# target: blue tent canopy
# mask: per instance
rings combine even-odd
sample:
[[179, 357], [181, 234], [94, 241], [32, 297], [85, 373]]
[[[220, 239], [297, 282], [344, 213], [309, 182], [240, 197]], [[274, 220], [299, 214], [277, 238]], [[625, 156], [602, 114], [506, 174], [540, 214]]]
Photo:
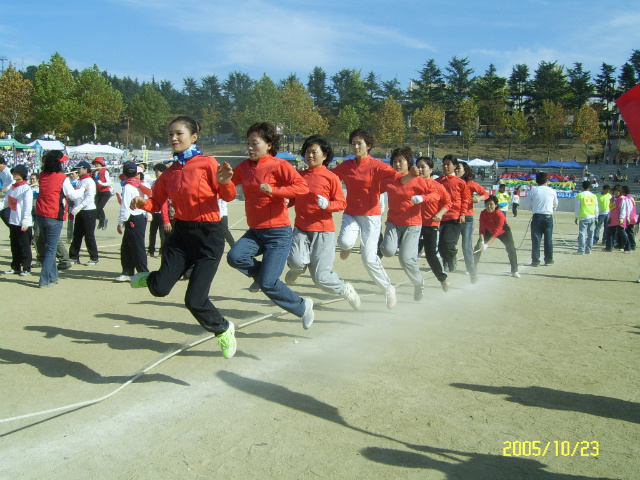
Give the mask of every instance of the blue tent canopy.
[[509, 159], [505, 161], [498, 164], [498, 168], [503, 168], [516, 167], [523, 168], [534, 168], [539, 167], [539, 164], [529, 159], [525, 160], [519, 160]]
[[294, 161], [297, 160], [298, 157], [295, 156], [288, 152], [287, 152], [281, 151], [283, 152], [277, 152], [277, 155], [276, 153], [275, 157], [290, 161]]
[[539, 168], [554, 168], [561, 169], [559, 168], [566, 169], [583, 169], [584, 167], [574, 160], [564, 162], [555, 160], [551, 160], [546, 163], [539, 166]]

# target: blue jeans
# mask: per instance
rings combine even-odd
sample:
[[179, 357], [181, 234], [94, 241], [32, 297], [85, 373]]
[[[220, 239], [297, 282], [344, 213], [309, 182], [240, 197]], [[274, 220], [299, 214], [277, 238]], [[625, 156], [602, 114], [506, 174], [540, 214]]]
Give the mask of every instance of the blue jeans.
[[44, 256], [42, 262], [42, 267], [39, 281], [39, 285], [42, 286], [58, 282], [58, 271], [56, 263], [56, 252], [63, 224], [60, 220], [44, 217], [37, 215], [36, 220], [39, 224], [40, 235], [44, 239], [45, 245]]
[[537, 214], [533, 214], [531, 224], [532, 256], [532, 264], [540, 264], [540, 246], [543, 235], [544, 237], [544, 259], [545, 263], [553, 263], [553, 243], [552, 239], [553, 225], [553, 215]]
[[466, 269], [469, 274], [475, 274], [476, 269], [472, 245], [472, 239], [474, 228], [474, 216], [465, 216], [465, 221], [462, 225], [461, 238], [462, 236], [462, 250]]
[[[605, 213], [600, 213], [598, 217], [595, 225], [595, 229], [593, 237], [593, 243], [595, 243], [601, 238], [603, 243], [605, 243], [606, 237], [606, 232], [608, 227], [609, 219], [609, 212]], [[600, 235], [601, 228], [603, 228], [603, 233], [602, 237]]]
[[[228, 264], [256, 281], [265, 295], [281, 308], [301, 318], [305, 311], [304, 300], [279, 279], [284, 269], [292, 245], [292, 230], [289, 226], [261, 229], [249, 229], [233, 246], [226, 256]], [[262, 255], [262, 261], [255, 259], [257, 255]]]
[[596, 220], [595, 218], [580, 218], [578, 223], [579, 227], [578, 238], [578, 253], [590, 253], [592, 250], [593, 241], [594, 237], [593, 231]]

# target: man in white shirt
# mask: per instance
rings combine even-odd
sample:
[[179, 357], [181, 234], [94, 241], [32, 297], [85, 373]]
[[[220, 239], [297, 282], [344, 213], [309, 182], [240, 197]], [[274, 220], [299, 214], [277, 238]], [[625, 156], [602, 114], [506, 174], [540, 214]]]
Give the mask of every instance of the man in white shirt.
[[74, 169], [78, 170], [79, 178], [76, 189], [85, 188], [84, 195], [81, 200], [77, 201], [71, 213], [75, 216], [74, 224], [73, 239], [69, 251], [69, 256], [72, 262], [79, 263], [79, 255], [83, 237], [90, 260], [85, 264], [88, 266], [96, 266], [99, 262], [99, 258], [95, 234], [97, 214], [95, 202], [96, 186], [95, 182], [91, 176], [91, 165], [85, 161], [80, 161]]
[[552, 239], [553, 225], [553, 214], [558, 205], [557, 193], [554, 189], [546, 185], [547, 181], [547, 174], [543, 172], [538, 172], [536, 176], [536, 182], [538, 186], [532, 189], [527, 197], [530, 203], [531, 209], [533, 214], [531, 224], [532, 256], [531, 266], [536, 267], [540, 265], [540, 244], [543, 236], [544, 238], [544, 261], [546, 266], [553, 264], [553, 243]]

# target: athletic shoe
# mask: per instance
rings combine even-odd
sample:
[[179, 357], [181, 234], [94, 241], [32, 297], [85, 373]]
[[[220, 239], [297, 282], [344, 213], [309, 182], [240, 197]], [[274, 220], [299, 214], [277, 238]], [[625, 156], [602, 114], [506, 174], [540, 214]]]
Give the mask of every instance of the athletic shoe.
[[529, 265], [532, 267], [538, 267], [540, 266], [540, 262], [533, 262]]
[[349, 256], [351, 252], [351, 250], [341, 250], [340, 253], [340, 257], [342, 260], [346, 260]]
[[140, 272], [135, 274], [130, 277], [130, 284], [132, 288], [140, 288], [147, 287], [147, 277], [149, 276], [150, 272]]
[[303, 327], [305, 330], [310, 328], [312, 326], [314, 319], [313, 302], [310, 298], [305, 298], [304, 301], [305, 307], [305, 311], [302, 317], [301, 316]]
[[18, 272], [12, 269], [6, 271], [4, 271], [4, 274], [10, 275], [11, 274], [17, 274]]
[[260, 291], [260, 287], [257, 282], [254, 281], [249, 287], [249, 292], [254, 293], [256, 293]]
[[522, 276], [518, 273], [520, 272], [513, 272], [512, 275], [514, 278], [519, 278]]
[[21, 276], [28, 276], [30, 275], [30, 271], [23, 271], [18, 274]]
[[445, 292], [447, 292], [449, 288], [450, 284], [448, 280], [449, 279], [446, 279], [439, 283], [441, 283], [442, 290]]
[[216, 336], [225, 359], [229, 359], [233, 357], [236, 352], [237, 344], [235, 336], [235, 329], [234, 324], [230, 321], [228, 321], [228, 329], [224, 332]]
[[74, 259], [70, 258], [70, 259], [66, 261], [67, 263], [71, 265], [78, 264], [79, 264], [79, 260], [78, 259]]
[[103, 230], [106, 230], [107, 228], [108, 223], [108, 219], [105, 218], [104, 223], [102, 227]]
[[358, 294], [350, 283], [346, 283], [341, 295], [345, 300], [347, 300], [350, 305], [354, 310], [358, 310], [360, 307], [360, 298]]
[[51, 283], [47, 284], [41, 284], [40, 283], [39, 288], [49, 288], [53, 286], [53, 284]]
[[99, 260], [90, 260], [84, 265], [89, 266], [95, 266], [99, 264]]
[[604, 248], [602, 250], [603, 252], [607, 252], [611, 253], [612, 251], [612, 249]]
[[574, 254], [572, 255], [582, 255], [585, 253], [581, 251], [577, 251], [572, 253]]
[[396, 296], [396, 292], [395, 288], [392, 284], [385, 292], [385, 296], [387, 308], [390, 309], [394, 308], [397, 302]]
[[626, 250], [621, 253], [627, 254], [631, 254], [633, 252], [630, 250]]
[[544, 265], [546, 266], [550, 266], [554, 264], [554, 263], [553, 259], [552, 261], [545, 262]]
[[292, 270], [290, 270], [286, 273], [285, 278], [285, 283], [289, 285], [293, 284], [301, 274], [301, 272], [297, 272]]
[[586, 251], [585, 254], [587, 255], [592, 254], [592, 251], [590, 250], [588, 251]]
[[470, 281], [472, 284], [476, 284], [478, 280], [478, 277], [476, 272], [474, 272], [469, 274], [470, 276]]
[[422, 285], [414, 286], [414, 301], [419, 301], [423, 298], [424, 294], [424, 284], [420, 284]]
[[640, 283], [640, 277], [638, 277], [638, 279], [634, 282], [636, 283]]
[[122, 274], [117, 277], [116, 277], [115, 281], [120, 282], [130, 282], [132, 277], [124, 274]]

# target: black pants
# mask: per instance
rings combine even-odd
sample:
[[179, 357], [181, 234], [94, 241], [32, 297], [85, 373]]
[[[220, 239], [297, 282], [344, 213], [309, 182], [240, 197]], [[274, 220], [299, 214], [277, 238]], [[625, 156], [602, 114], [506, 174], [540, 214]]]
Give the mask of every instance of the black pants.
[[79, 261], [79, 251], [84, 237], [86, 248], [91, 260], [96, 261], [99, 259], [97, 245], [95, 238], [95, 234], [97, 210], [81, 210], [75, 218], [74, 224], [73, 239], [69, 251], [69, 257], [74, 260]]
[[517, 212], [519, 204], [515, 203], [512, 203], [512, 212], [514, 217], [517, 217]]
[[147, 220], [145, 214], [133, 216], [132, 214], [124, 225], [124, 230], [121, 247], [121, 256], [122, 274], [130, 276], [136, 272], [148, 272], [145, 248], [145, 239]]
[[156, 235], [159, 234], [160, 238], [160, 252], [164, 253], [163, 248], [166, 241], [166, 233], [164, 229], [164, 221], [161, 212], [157, 212], [152, 214], [152, 220], [150, 223], [150, 229], [149, 238], [148, 253], [153, 256], [156, 250]]
[[[511, 230], [509, 229], [502, 234], [497, 237], [496, 238], [502, 242], [506, 248], [510, 264], [511, 269], [511, 273], [518, 272], [518, 267], [517, 254]], [[482, 251], [481, 250], [474, 254], [476, 266], [477, 266], [481, 256]], [[486, 231], [483, 236], [485, 243], [491, 238], [492, 234]]]
[[443, 272], [442, 265], [437, 255], [437, 247], [438, 231], [439, 227], [435, 226], [423, 226], [421, 232], [421, 242], [424, 247], [425, 256], [428, 264], [436, 278], [441, 282], [447, 279], [447, 274]]
[[106, 191], [104, 192], [96, 192], [95, 199], [96, 208], [98, 224], [98, 228], [103, 228], [105, 217], [106, 219], [104, 208], [111, 196], [111, 191]]
[[32, 232], [32, 228], [30, 227], [25, 231], [21, 231], [21, 226], [9, 225], [10, 235], [10, 243], [12, 256], [11, 269], [17, 272], [31, 270], [32, 256], [31, 248]]
[[189, 268], [193, 267], [185, 297], [186, 306], [199, 323], [208, 331], [218, 334], [226, 331], [229, 325], [209, 299], [209, 291], [224, 251], [224, 238], [220, 222], [201, 223], [197, 222], [186, 222], [177, 220], [172, 233], [167, 242], [160, 269], [150, 274], [147, 279], [148, 288], [151, 294], [157, 297], [163, 297], [169, 294], [175, 284]]
[[440, 232], [440, 236], [438, 248], [444, 266], [451, 272], [455, 270], [457, 265], [457, 243], [458, 243], [462, 228], [462, 224], [460, 224], [458, 219], [454, 220], [441, 221]]

